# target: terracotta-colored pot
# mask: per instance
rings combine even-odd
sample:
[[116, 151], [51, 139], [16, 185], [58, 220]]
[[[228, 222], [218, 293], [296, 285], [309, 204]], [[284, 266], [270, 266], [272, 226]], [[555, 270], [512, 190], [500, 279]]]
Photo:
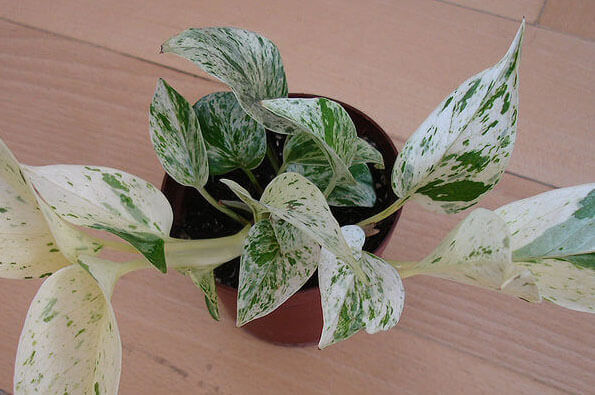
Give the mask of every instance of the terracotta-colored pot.
[[[301, 346], [317, 344], [323, 327], [323, 319], [320, 295], [318, 286], [298, 291], [281, 306], [266, 316], [252, 321], [241, 327], [257, 338], [276, 344], [283, 345]], [[349, 114], [354, 122], [359, 136], [365, 138], [373, 143], [383, 156], [385, 164], [385, 170], [372, 169], [375, 182], [383, 185], [377, 189], [377, 193], [382, 190], [384, 195], [383, 202], [380, 206], [361, 210], [367, 210], [366, 217], [382, 210], [395, 200], [390, 186], [391, 172], [397, 155], [397, 151], [390, 138], [379, 125], [363, 113], [349, 105], [335, 100], [343, 106]], [[166, 175], [163, 181], [162, 190], [170, 202], [174, 212], [174, 226], [172, 230], [172, 236], [178, 236], [176, 223], [180, 222], [179, 215], [184, 215], [184, 208], [189, 194], [194, 194], [191, 189], [180, 185]], [[380, 256], [388, 244], [402, 210], [400, 210], [377, 225], [379, 233], [367, 239], [364, 249]], [[230, 286], [218, 283], [217, 288], [220, 300], [231, 317], [235, 320], [237, 309], [237, 289]], [[312, 98], [317, 96], [306, 94], [289, 94], [295, 98]]]

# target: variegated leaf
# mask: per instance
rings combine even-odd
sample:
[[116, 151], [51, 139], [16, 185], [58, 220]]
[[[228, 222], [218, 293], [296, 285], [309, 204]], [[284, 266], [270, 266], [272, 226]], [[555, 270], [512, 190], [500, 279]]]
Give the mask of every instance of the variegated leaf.
[[208, 157], [198, 119], [191, 105], [177, 92], [163, 80], [159, 79], [150, 108], [150, 127], [151, 139], [156, 153], [165, 171], [180, 184], [201, 188], [207, 183], [209, 174]]
[[496, 65], [472, 77], [466, 81], [443, 101], [408, 140], [398, 157], [393, 169], [392, 183], [395, 193], [402, 199], [408, 198], [416, 200], [431, 209], [451, 213], [459, 212], [477, 203], [483, 195], [492, 189], [499, 180], [507, 165], [515, 142], [518, 105], [518, 70], [524, 27], [523, 22], [508, 52]]
[[209, 174], [214, 175], [221, 175], [238, 168], [247, 169], [253, 169], [260, 165], [266, 153], [266, 136], [264, 127], [252, 119], [242, 108], [232, 92], [217, 92], [204, 97], [197, 102], [194, 107], [206, 146], [209, 165]]
[[319, 267], [319, 281], [324, 321], [323, 330], [319, 344], [320, 349], [348, 338], [364, 328], [368, 334], [392, 328], [398, 321], [404, 305], [404, 288], [398, 273], [395, 269], [380, 258], [361, 250], [365, 240], [365, 235], [362, 229], [356, 226], [344, 226], [342, 230], [346, 240], [355, 255], [358, 259], [369, 283], [364, 284], [344, 261], [326, 249], [322, 249]]
[[535, 279], [525, 270], [520, 270], [511, 262], [510, 233], [506, 224], [497, 214], [485, 209], [477, 209], [472, 212], [452, 231], [444, 239], [436, 249], [413, 269], [414, 273], [431, 275], [472, 285], [495, 290], [521, 297], [527, 300], [535, 302], [540, 301], [539, 293], [535, 284]]
[[0, 139], [0, 277], [18, 279], [25, 279], [46, 277], [62, 267], [76, 261], [76, 255], [81, 251], [88, 250], [87, 254], [102, 247], [101, 244], [86, 236], [81, 232], [74, 229], [63, 221], [56, 219], [52, 221], [44, 219], [43, 203], [39, 206], [33, 193], [22, 174], [20, 165], [5, 144]]
[[130, 174], [109, 168], [72, 165], [54, 165], [39, 167], [25, 166], [24, 171], [41, 197], [60, 218], [75, 225], [84, 226], [107, 231], [117, 235], [130, 243], [154, 265], [163, 272], [167, 270], [164, 252], [164, 241], [168, 236], [173, 218], [172, 210], [163, 194], [151, 184]]
[[33, 196], [27, 191], [27, 200], [14, 188], [0, 179], [0, 278], [26, 279], [46, 277], [62, 267], [69, 264], [68, 260], [61, 254], [60, 250], [50, 232], [43, 216], [34, 200], [29, 199]]
[[381, 153], [375, 148], [363, 139], [359, 137], [356, 141], [356, 150], [353, 159], [352, 164], [357, 164], [372, 163], [376, 168], [380, 169], [384, 169], [384, 161]]
[[[110, 295], [106, 294], [90, 274], [78, 265], [71, 265], [56, 272], [44, 282], [31, 304], [20, 339], [15, 365], [14, 388], [15, 393], [70, 393], [116, 394], [118, 390], [121, 365], [121, 344], [116, 319], [109, 300]], [[105, 270], [111, 270], [110, 266], [119, 264], [104, 261], [101, 266]]]
[[288, 222], [273, 217], [258, 222], [253, 226], [246, 240], [241, 260], [238, 292], [237, 317], [237, 325], [241, 326], [257, 318], [263, 317], [277, 308], [302, 287], [315, 271], [319, 260], [320, 246], [314, 241]]
[[251, 197], [250, 192], [237, 183], [232, 180], [224, 179], [219, 180], [229, 187], [251, 210], [253, 214], [256, 221], [262, 217], [268, 211], [267, 207], [257, 200]]
[[212, 268], [193, 268], [186, 271], [186, 273], [197, 287], [201, 289], [205, 297], [205, 303], [212, 318], [218, 321], [220, 320], [218, 305], [218, 296], [215, 283], [214, 273]]
[[496, 210], [497, 214], [501, 216], [508, 225], [512, 235], [511, 246], [514, 260], [523, 260], [537, 258], [563, 258], [567, 256], [595, 252], [595, 184], [585, 184], [546, 192], [533, 197], [508, 204]]
[[595, 254], [589, 254], [569, 256], [564, 259], [549, 258], [520, 262], [514, 262], [520, 267], [527, 268], [536, 279], [536, 283], [540, 294], [544, 299], [569, 309], [591, 313], [595, 313]]
[[274, 113], [292, 122], [304, 132], [290, 138], [284, 148], [284, 163], [321, 164], [330, 166], [337, 181], [355, 184], [349, 169], [353, 161], [358, 145], [358, 139], [355, 127], [347, 112], [337, 103], [325, 98], [317, 98], [313, 99], [279, 99], [263, 101], [263, 105]]
[[588, 312], [595, 312], [595, 183], [557, 189], [533, 197], [508, 204], [495, 211], [505, 220], [511, 231], [511, 247], [513, 251], [513, 259], [519, 267], [528, 268], [536, 278], [540, 294], [546, 299], [567, 308]]
[[[338, 183], [326, 200], [330, 206], [347, 207], [373, 207], [376, 201], [376, 197], [372, 175], [367, 164], [362, 163], [353, 165], [349, 169], [356, 182], [355, 186], [347, 183]], [[332, 176], [332, 170], [327, 166], [321, 166], [297, 164], [292, 164], [287, 167], [287, 171], [299, 173], [307, 178], [317, 186], [321, 190], [325, 190]]]
[[271, 41], [253, 32], [230, 27], [212, 27], [202, 29], [190, 28], [168, 40], [161, 46], [162, 52], [171, 52], [181, 56], [191, 61], [208, 73], [228, 85], [234, 92], [243, 109], [256, 120], [267, 128], [276, 132], [290, 134], [294, 132], [294, 125], [274, 115], [261, 105], [260, 100], [288, 97], [287, 83], [281, 57], [277, 48]]
[[278, 176], [269, 183], [261, 197], [260, 202], [256, 201], [243, 192], [231, 180], [220, 180], [229, 186], [239, 197], [255, 206], [262, 208], [279, 219], [283, 219], [302, 231], [309, 237], [315, 240], [322, 246], [340, 256], [352, 265], [354, 269], [360, 274], [358, 264], [351, 255], [351, 251], [341, 233], [339, 224], [333, 216], [324, 196], [316, 186], [304, 177], [296, 173], [288, 172]]
[[273, 215], [290, 223], [318, 242], [321, 246], [347, 261], [357, 273], [361, 274], [359, 265], [352, 255], [350, 249], [341, 232], [339, 224], [332, 214], [324, 196], [316, 186], [304, 177], [296, 173], [283, 173], [271, 181], [262, 195], [260, 200], [269, 210]]

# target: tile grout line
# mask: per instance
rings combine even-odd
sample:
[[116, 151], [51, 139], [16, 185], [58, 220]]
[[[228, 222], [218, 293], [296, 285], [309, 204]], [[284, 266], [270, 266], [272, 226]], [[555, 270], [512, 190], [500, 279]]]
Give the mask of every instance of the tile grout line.
[[[78, 43], [88, 45], [98, 49], [104, 50], [127, 58], [132, 59], [162, 68], [205, 81], [219, 83], [220, 81], [201, 76], [193, 73], [182, 70], [150, 60], [123, 52], [91, 42], [62, 34], [8, 19], [0, 16], [0, 20], [11, 24], [33, 30]], [[558, 186], [518, 173], [507, 170], [504, 173], [554, 189], [560, 188]], [[392, 139], [400, 142], [404, 144], [406, 140], [400, 137], [392, 136]], [[452, 4], [445, 0], [434, 0], [434, 1], [447, 4]], [[455, 4], [451, 5], [460, 6]]]
[[[594, 43], [595, 39], [584, 37], [570, 33], [558, 30], [539, 24], [539, 21], [545, 8], [547, 0], [545, 0], [536, 21], [534, 22], [526, 22], [526, 25], [534, 27], [534, 28], [556, 33], [590, 43]], [[488, 11], [475, 8], [468, 6], [462, 5], [449, 0], [432, 0], [434, 1], [443, 4], [491, 16], [509, 21], [520, 23], [522, 19], [517, 19], [510, 17], [501, 15]]]
[[542, 16], [547, 5], [548, 1], [549, 0], [544, 0], [544, 1], [536, 19], [535, 24], [539, 26], [541, 26], [540, 24]]
[[220, 81], [186, 71], [151, 60], [127, 53], [108, 47], [78, 38], [55, 32], [42, 28], [16, 21], [0, 16], [0, 20], [11, 24], [47, 34], [63, 39], [64, 39], [78, 43], [88, 45], [98, 49], [104, 50], [121, 56], [146, 63], [172, 71], [180, 73], [184, 75], [210, 82], [220, 83]]

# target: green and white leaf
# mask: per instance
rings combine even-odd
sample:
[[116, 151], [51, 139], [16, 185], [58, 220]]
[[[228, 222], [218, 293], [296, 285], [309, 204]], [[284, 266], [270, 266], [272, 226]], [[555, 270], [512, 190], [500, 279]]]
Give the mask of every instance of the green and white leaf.
[[213, 268], [194, 268], [186, 270], [186, 273], [191, 279], [196, 286], [201, 289], [205, 297], [205, 303], [209, 312], [213, 319], [220, 321], [220, 316], [218, 306], [218, 293], [217, 295], [215, 280]]
[[314, 99], [279, 99], [263, 101], [263, 105], [274, 113], [292, 122], [303, 132], [291, 138], [284, 147], [284, 163], [319, 164], [330, 166], [332, 170], [337, 183], [345, 183], [354, 184], [355, 182], [349, 170], [354, 158], [358, 145], [358, 139], [355, 127], [347, 112], [337, 103], [325, 98], [316, 98]]
[[326, 249], [322, 249], [319, 267], [319, 280], [324, 320], [323, 330], [319, 344], [320, 349], [348, 338], [364, 328], [367, 333], [375, 333], [382, 330], [387, 330], [395, 326], [399, 319], [404, 306], [404, 288], [398, 273], [395, 269], [380, 258], [361, 250], [365, 240], [365, 235], [362, 229], [356, 226], [346, 226], [341, 229], [344, 236], [361, 265], [369, 284], [363, 283], [343, 260]]
[[467, 216], [454, 230], [449, 233], [435, 250], [413, 268], [413, 272], [420, 274], [428, 274], [434, 276], [507, 293], [535, 302], [540, 301], [539, 293], [535, 284], [535, 279], [525, 270], [521, 270], [511, 262], [510, 232], [505, 222], [495, 213], [485, 209], [476, 209]]
[[502, 217], [511, 230], [511, 247], [513, 251], [513, 259], [518, 266], [528, 269], [535, 276], [540, 293], [545, 299], [570, 309], [587, 312], [595, 312], [595, 184], [585, 184], [546, 192], [533, 197], [508, 204], [495, 211]]
[[[373, 207], [376, 201], [376, 195], [372, 175], [367, 164], [360, 163], [352, 165], [349, 169], [356, 182], [355, 186], [345, 183], [337, 184], [326, 200], [330, 206], [347, 207]], [[322, 166], [298, 164], [292, 164], [287, 167], [287, 171], [299, 173], [307, 178], [317, 186], [321, 190], [325, 190], [329, 183], [332, 176], [332, 170], [327, 166]]]
[[30, 192], [28, 194], [27, 200], [14, 188], [0, 179], [0, 277], [12, 279], [27, 279], [45, 277], [59, 269], [70, 264], [66, 258], [62, 255], [37, 205], [29, 200]]
[[230, 27], [212, 27], [201, 29], [194, 28], [188, 29], [166, 41], [161, 48], [163, 52], [171, 52], [181, 56], [193, 62], [206, 72], [228, 85], [235, 94], [243, 109], [266, 128], [279, 133], [292, 134], [295, 128], [292, 124], [274, 115], [261, 105], [262, 100], [287, 97], [288, 91], [286, 78], [280, 54], [276, 46], [269, 40], [253, 32]]
[[514, 260], [520, 260], [538, 258], [563, 258], [567, 256], [595, 252], [595, 184], [586, 184], [566, 188], [562, 188], [546, 192], [533, 197], [508, 204], [496, 210], [497, 214], [501, 216], [508, 225], [512, 235], [511, 245]]
[[79, 231], [74, 229], [60, 220], [48, 221], [44, 218], [43, 205], [39, 206], [33, 193], [21, 172], [21, 166], [4, 143], [0, 139], [0, 278], [25, 279], [47, 277], [62, 267], [76, 261], [74, 255], [78, 252], [88, 248], [92, 250], [100, 248], [100, 244], [92, 240]]
[[216, 92], [202, 98], [193, 106], [198, 119], [207, 150], [209, 166], [209, 174], [214, 175], [220, 175], [239, 168], [244, 169], [253, 169], [260, 165], [266, 153], [266, 136], [264, 127], [252, 119], [242, 108], [232, 92]]
[[156, 153], [165, 171], [180, 184], [191, 186], [201, 189], [207, 183], [209, 174], [208, 157], [198, 119], [192, 106], [177, 92], [162, 79], [159, 79], [150, 108], [150, 127], [151, 139]]
[[229, 187], [251, 210], [256, 221], [263, 217], [269, 210], [267, 207], [257, 200], [251, 197], [251, 193], [234, 181], [227, 179], [221, 179], [220, 181]]
[[359, 137], [356, 141], [356, 150], [353, 159], [352, 164], [363, 164], [370, 163], [374, 164], [376, 168], [381, 169], [385, 168], [383, 159], [382, 154], [365, 140]]
[[515, 262], [521, 267], [526, 268], [535, 276], [540, 295], [546, 300], [566, 308], [583, 312], [591, 313], [595, 313], [595, 255], [592, 253], [569, 257], [565, 260], [561, 259], [541, 259], [524, 262]]
[[344, 238], [337, 221], [332, 214], [324, 196], [316, 186], [304, 177], [296, 173], [283, 173], [272, 180], [266, 188], [260, 199], [261, 203], [265, 205], [273, 215], [288, 222], [304, 232], [309, 237], [315, 240], [322, 246], [348, 262], [357, 273], [361, 275], [359, 265], [351, 254], [351, 250]]
[[26, 166], [23, 170], [41, 197], [60, 218], [72, 224], [104, 230], [117, 235], [130, 243], [161, 271], [166, 272], [164, 249], [164, 240], [168, 238], [173, 218], [171, 207], [161, 192], [148, 182], [127, 173], [108, 168], [73, 165], [54, 165], [39, 167]]
[[42, 394], [57, 393], [76, 393], [117, 394], [120, 375], [122, 349], [116, 319], [109, 300], [110, 295], [106, 295], [91, 275], [78, 265], [71, 265], [56, 272], [43, 283], [31, 304], [20, 338], [15, 365], [14, 386], [14, 393], [38, 393]]
[[393, 169], [392, 183], [395, 193], [402, 199], [414, 199], [430, 209], [450, 213], [459, 212], [477, 203], [481, 197], [495, 186], [507, 166], [515, 142], [518, 105], [518, 67], [524, 30], [523, 22], [508, 52], [496, 65], [468, 79], [445, 99], [420, 126], [408, 140], [398, 157]]
[[241, 259], [238, 293], [237, 316], [237, 325], [241, 326], [257, 318], [263, 317], [274, 310], [282, 304], [305, 284], [317, 268], [320, 251], [320, 246], [296, 227], [285, 221], [273, 217], [258, 222], [252, 227], [244, 245], [244, 252]]
[[78, 229], [64, 220], [53, 211], [46, 202], [41, 199], [37, 193], [35, 193], [39, 207], [45, 219], [50, 231], [54, 238], [56, 247], [69, 262], [74, 263], [78, 262], [78, 258], [81, 254], [92, 256], [96, 255], [101, 251], [104, 246], [103, 241], [95, 238]]
[[277, 218], [285, 220], [303, 232], [322, 246], [349, 262], [360, 275], [359, 268], [340, 230], [340, 226], [332, 214], [324, 196], [314, 184], [300, 174], [290, 172], [279, 175], [269, 183], [258, 202], [251, 198], [247, 192], [240, 189], [232, 180], [220, 180], [227, 185], [243, 200], [248, 204], [252, 204], [261, 213], [265, 210]]

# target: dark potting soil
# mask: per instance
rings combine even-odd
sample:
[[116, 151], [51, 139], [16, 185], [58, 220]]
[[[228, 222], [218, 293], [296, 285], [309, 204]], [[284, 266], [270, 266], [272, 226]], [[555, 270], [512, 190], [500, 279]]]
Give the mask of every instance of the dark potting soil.
[[[230, 236], [240, 231], [243, 226], [214, 208], [193, 188], [179, 185], [172, 179], [166, 176], [162, 189], [172, 206], [174, 213], [174, 221], [171, 232], [172, 237], [192, 239], [203, 239]], [[345, 107], [355, 124], [359, 135], [382, 153], [385, 163], [385, 169], [380, 169], [370, 166], [377, 197], [376, 204], [372, 207], [331, 207], [331, 211], [341, 225], [354, 224], [383, 210], [396, 200], [390, 184], [391, 172], [396, 156], [392, 143], [379, 140], [380, 133], [376, 124], [361, 113], [347, 105], [340, 103]], [[260, 196], [246, 175], [240, 169], [221, 176], [211, 176], [205, 189], [217, 200], [238, 200], [234, 193], [224, 184], [218, 181], [223, 178], [232, 179], [251, 192], [253, 197]], [[241, 259], [237, 258], [214, 269], [216, 277], [223, 284], [237, 288], [239, 280], [239, 263]], [[378, 233], [367, 238], [363, 249], [373, 253], [381, 244], [390, 231], [391, 226], [401, 211], [377, 224]], [[265, 186], [274, 178], [275, 173], [269, 159], [265, 157], [260, 166], [252, 171], [261, 186]], [[267, 132], [269, 142], [275, 149], [280, 164], [282, 161], [282, 149], [286, 136]], [[318, 285], [318, 276], [316, 272], [301, 289], [311, 288]], [[250, 213], [235, 210], [241, 215], [250, 218]], [[310, 97], [308, 94], [300, 97]]]

